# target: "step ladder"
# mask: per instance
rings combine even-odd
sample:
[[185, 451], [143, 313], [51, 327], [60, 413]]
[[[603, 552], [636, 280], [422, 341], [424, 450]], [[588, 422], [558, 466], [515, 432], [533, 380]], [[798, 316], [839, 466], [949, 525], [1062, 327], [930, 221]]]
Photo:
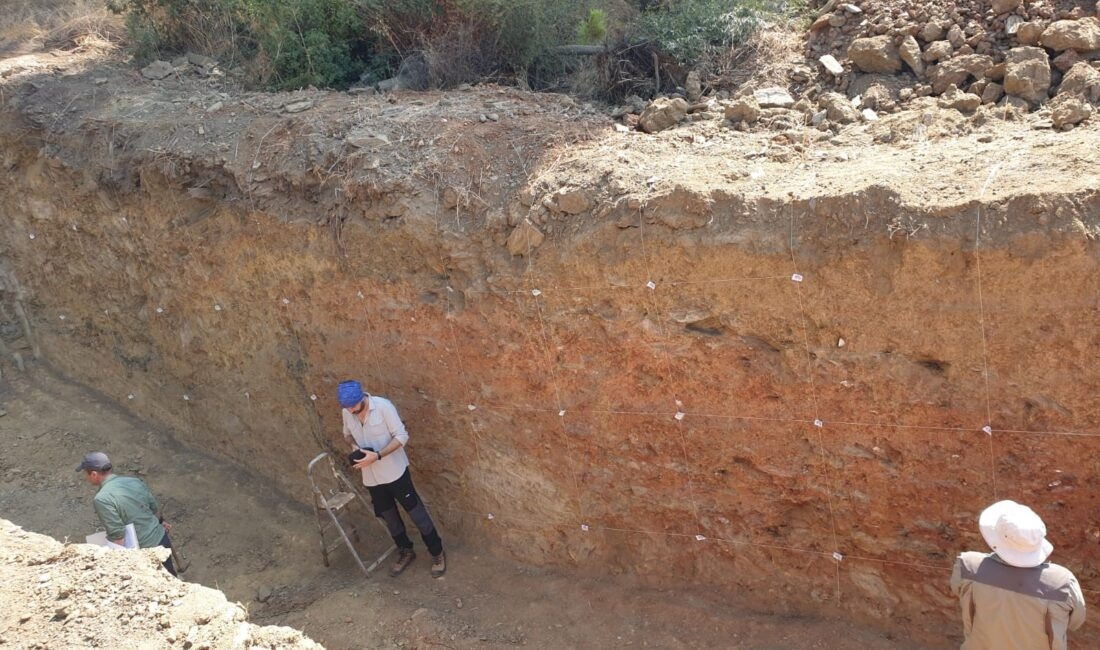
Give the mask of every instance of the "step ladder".
[[[358, 525], [349, 517], [360, 507], [363, 515], [373, 519], [373, 510], [342, 471], [337, 468], [330, 452], [322, 452], [310, 461], [307, 471], [313, 495], [323, 563], [326, 568], [330, 566], [329, 555], [344, 544], [365, 576], [378, 567], [397, 548], [393, 544], [369, 566], [365, 565], [354, 543], [360, 541]], [[317, 465], [326, 459], [331, 475], [331, 479], [316, 471]], [[327, 485], [323, 488], [319, 484], [319, 480]]]

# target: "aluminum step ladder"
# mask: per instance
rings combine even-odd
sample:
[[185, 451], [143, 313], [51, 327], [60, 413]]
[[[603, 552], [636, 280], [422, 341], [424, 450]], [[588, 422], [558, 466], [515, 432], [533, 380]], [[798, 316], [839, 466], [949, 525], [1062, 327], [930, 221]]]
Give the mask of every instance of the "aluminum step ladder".
[[[365, 576], [378, 567], [397, 548], [393, 544], [369, 566], [365, 565], [354, 543], [360, 541], [359, 528], [349, 516], [359, 505], [366, 517], [373, 519], [373, 509], [354, 487], [345, 474], [337, 468], [330, 452], [322, 452], [310, 461], [307, 470], [313, 495], [323, 563], [325, 567], [330, 567], [330, 554], [344, 544]], [[317, 475], [316, 466], [326, 459], [332, 478]], [[324, 489], [319, 483], [319, 479], [326, 484]]]

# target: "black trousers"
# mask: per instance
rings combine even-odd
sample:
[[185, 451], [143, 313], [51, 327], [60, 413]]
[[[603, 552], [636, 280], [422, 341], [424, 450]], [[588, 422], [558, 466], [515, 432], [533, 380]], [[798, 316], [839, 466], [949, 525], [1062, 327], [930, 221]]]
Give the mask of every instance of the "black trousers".
[[442, 541], [426, 508], [416, 491], [411, 478], [410, 472], [407, 467], [405, 471], [398, 479], [390, 483], [374, 486], [367, 486], [376, 517], [382, 520], [398, 548], [410, 549], [414, 546], [407, 534], [404, 523], [396, 508], [398, 503], [402, 506], [417, 527], [425, 544], [432, 555], [436, 556], [443, 552]]
[[[164, 568], [173, 576], [177, 576], [177, 572], [173, 564], [172, 557], [170, 556], [163, 564]], [[169, 549], [172, 548], [170, 539], [166, 532], [159, 545]]]

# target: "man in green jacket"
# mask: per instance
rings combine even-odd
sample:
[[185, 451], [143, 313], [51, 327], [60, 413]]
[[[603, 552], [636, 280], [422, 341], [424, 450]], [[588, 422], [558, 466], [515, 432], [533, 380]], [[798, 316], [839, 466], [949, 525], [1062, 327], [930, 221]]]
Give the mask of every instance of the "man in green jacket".
[[[123, 544], [125, 527], [133, 523], [140, 548], [151, 548], [159, 546], [171, 549], [171, 542], [168, 536], [171, 526], [160, 514], [158, 504], [146, 485], [141, 479], [114, 475], [109, 457], [100, 451], [86, 454], [82, 462], [76, 467], [76, 471], [83, 471], [87, 482], [99, 488], [92, 503], [110, 541], [119, 545]], [[172, 576], [177, 575], [170, 557], [163, 565]]]

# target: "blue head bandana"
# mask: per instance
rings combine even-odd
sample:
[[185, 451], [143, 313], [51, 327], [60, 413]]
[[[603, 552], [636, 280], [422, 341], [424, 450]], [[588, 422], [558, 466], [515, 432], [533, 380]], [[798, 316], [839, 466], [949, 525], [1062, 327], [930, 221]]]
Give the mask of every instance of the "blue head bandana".
[[342, 408], [350, 408], [360, 403], [365, 397], [364, 393], [359, 382], [354, 380], [343, 381], [339, 384], [337, 393], [339, 403]]

